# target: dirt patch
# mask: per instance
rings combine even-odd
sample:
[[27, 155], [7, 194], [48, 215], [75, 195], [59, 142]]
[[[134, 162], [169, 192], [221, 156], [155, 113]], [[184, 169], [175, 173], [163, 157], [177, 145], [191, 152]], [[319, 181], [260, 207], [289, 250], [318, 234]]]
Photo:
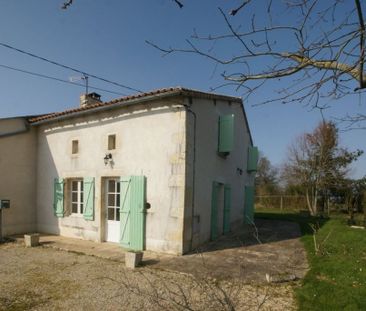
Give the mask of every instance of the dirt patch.
[[135, 270], [128, 270], [119, 262], [47, 248], [25, 248], [19, 243], [0, 244], [0, 310], [146, 310], [181, 310], [184, 306], [188, 306], [193, 310], [222, 310], [231, 305], [237, 310], [276, 310], [295, 310], [291, 284], [245, 285], [241, 282], [218, 281], [205, 276], [198, 277], [178, 273], [155, 270], [146, 267]]
[[171, 258], [165, 258], [157, 262], [153, 267], [177, 271], [190, 274], [197, 276], [210, 274], [209, 275], [221, 280], [230, 280], [237, 279], [244, 283], [253, 284], [261, 284], [269, 282], [267, 281], [278, 283], [292, 281], [303, 278], [308, 270], [308, 264], [306, 255], [306, 251], [300, 239], [301, 233], [298, 224], [291, 222], [274, 220], [256, 219], [256, 228], [244, 228], [221, 237], [217, 240], [207, 244], [200, 248], [194, 253], [179, 257]]

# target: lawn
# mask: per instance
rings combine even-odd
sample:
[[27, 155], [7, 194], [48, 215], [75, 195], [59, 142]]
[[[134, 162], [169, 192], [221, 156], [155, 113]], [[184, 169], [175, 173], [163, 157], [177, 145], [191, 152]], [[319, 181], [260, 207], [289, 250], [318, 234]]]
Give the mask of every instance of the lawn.
[[[310, 269], [300, 286], [296, 290], [296, 296], [300, 310], [366, 310], [366, 230], [350, 228], [345, 217], [339, 215], [324, 219], [302, 216], [295, 212], [284, 212], [273, 210], [260, 210], [256, 212], [256, 217], [260, 218], [281, 219], [298, 222], [302, 231], [302, 240], [307, 251]], [[314, 234], [312, 226], [318, 229], [315, 235], [319, 251], [315, 252]]]

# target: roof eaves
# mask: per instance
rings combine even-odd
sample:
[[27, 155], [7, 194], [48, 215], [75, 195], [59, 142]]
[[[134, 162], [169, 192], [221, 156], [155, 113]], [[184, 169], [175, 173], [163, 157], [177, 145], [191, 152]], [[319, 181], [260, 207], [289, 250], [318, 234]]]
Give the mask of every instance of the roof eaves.
[[192, 96], [202, 98], [223, 100], [241, 103], [244, 116], [249, 132], [251, 142], [253, 145], [253, 141], [248, 121], [242, 100], [240, 97], [236, 97], [212, 93], [209, 93], [181, 87], [161, 89], [141, 94], [124, 97], [107, 102], [94, 104], [92, 107], [76, 108], [60, 112], [27, 117], [27, 121], [33, 126], [62, 120], [66, 119], [94, 113], [132, 105], [167, 97], [180, 96]]
[[156, 94], [146, 95], [142, 97], [136, 97], [129, 99], [123, 98], [100, 104], [96, 104], [91, 109], [90, 107], [83, 109], [75, 109], [57, 113], [41, 116], [40, 118], [30, 119], [29, 121], [31, 125], [38, 125], [66, 119], [70, 118], [74, 118], [83, 115], [90, 114], [102, 111], [105, 111], [117, 108], [130, 106], [136, 104], [142, 103], [156, 99], [174, 96], [178, 96], [183, 94], [183, 91], [178, 89], [167, 92], [164, 92]]
[[185, 96], [194, 96], [204, 98], [212, 98], [232, 101], [241, 102], [241, 98], [211, 93], [208, 93], [180, 87], [161, 89], [145, 93], [129, 96], [117, 99], [104, 103], [96, 103], [90, 107], [78, 108], [68, 110], [39, 116], [34, 118], [29, 118], [28, 121], [33, 125], [44, 123], [77, 116], [115, 108], [144, 102], [165, 97], [182, 95]]

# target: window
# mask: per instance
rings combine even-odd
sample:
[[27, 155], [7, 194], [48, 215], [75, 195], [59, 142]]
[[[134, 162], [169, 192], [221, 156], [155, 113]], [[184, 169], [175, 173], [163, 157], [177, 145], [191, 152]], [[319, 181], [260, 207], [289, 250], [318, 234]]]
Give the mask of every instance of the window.
[[115, 221], [119, 221], [120, 219], [120, 184], [119, 180], [111, 179], [110, 178], [107, 182], [107, 219], [110, 220]]
[[108, 150], [112, 150], [116, 149], [116, 135], [114, 134], [112, 135], [108, 135]]
[[72, 214], [83, 214], [83, 203], [84, 197], [83, 199], [84, 189], [83, 180], [71, 180], [70, 183], [71, 204], [71, 210]]
[[77, 140], [72, 140], [72, 154], [77, 154], [79, 150], [78, 151], [79, 147], [79, 141]]

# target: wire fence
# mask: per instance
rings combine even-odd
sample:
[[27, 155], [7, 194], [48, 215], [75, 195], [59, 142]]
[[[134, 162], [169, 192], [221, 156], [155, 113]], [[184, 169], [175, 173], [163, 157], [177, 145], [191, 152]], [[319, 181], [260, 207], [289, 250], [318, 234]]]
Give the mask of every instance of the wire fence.
[[255, 201], [255, 207], [258, 208], [272, 209], [289, 210], [307, 210], [306, 196], [292, 195], [265, 195], [263, 196], [256, 196]]

